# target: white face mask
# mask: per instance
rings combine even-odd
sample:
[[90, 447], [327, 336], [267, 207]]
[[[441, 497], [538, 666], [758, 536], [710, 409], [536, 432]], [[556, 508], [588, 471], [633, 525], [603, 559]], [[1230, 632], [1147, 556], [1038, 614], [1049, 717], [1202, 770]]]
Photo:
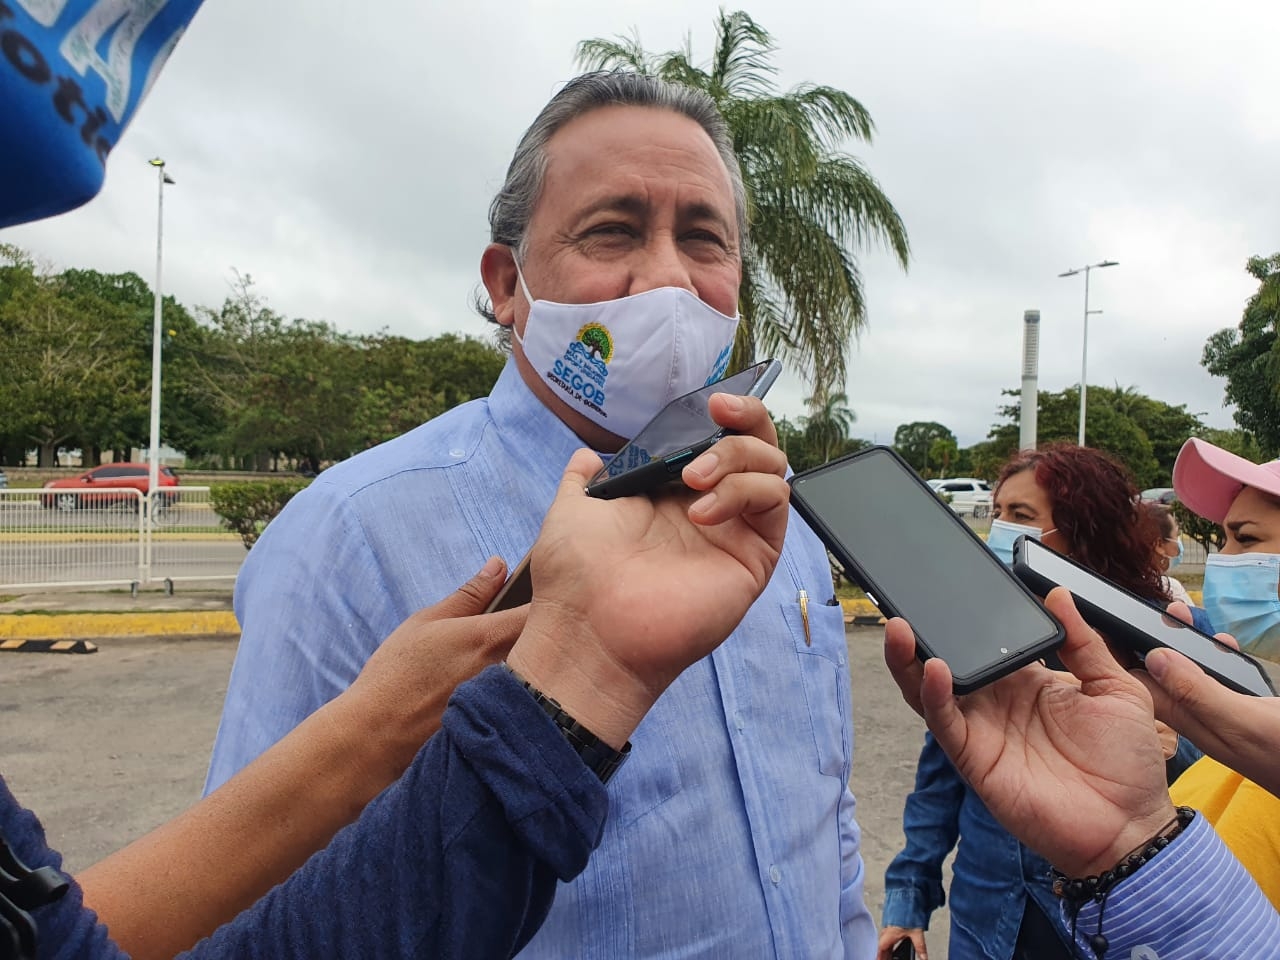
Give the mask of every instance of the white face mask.
[[739, 317], [725, 316], [683, 288], [663, 287], [619, 299], [585, 304], [564, 304], [532, 298], [517, 261], [517, 273], [530, 310], [523, 338], [512, 327], [512, 332], [534, 370], [569, 407], [614, 434], [629, 440], [672, 400], [722, 378], [728, 365]]

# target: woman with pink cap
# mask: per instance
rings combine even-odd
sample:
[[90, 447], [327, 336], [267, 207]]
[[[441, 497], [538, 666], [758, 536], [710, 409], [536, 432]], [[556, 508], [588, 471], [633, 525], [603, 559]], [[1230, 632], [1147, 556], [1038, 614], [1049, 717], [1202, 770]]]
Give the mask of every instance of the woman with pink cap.
[[[1173, 481], [1178, 498], [1194, 513], [1222, 526], [1227, 537], [1220, 552], [1207, 557], [1203, 594], [1204, 606], [1216, 628], [1235, 637], [1242, 650], [1265, 659], [1280, 660], [1280, 460], [1260, 465], [1194, 437], [1185, 443], [1174, 466]], [[1175, 803], [1200, 809], [1275, 906], [1280, 907], [1280, 799], [1216, 760], [1206, 757], [1187, 770], [1170, 789]]]

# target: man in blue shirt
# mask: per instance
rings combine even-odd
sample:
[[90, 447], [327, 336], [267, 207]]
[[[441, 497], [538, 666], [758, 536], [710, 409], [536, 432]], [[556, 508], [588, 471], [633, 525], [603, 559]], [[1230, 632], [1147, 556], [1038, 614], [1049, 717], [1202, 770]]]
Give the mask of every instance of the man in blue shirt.
[[[243, 630], [207, 785], [216, 787], [348, 685], [383, 638], [412, 611], [434, 602], [494, 553], [513, 565], [532, 544], [569, 454], [582, 444], [612, 452], [669, 399], [717, 377], [732, 344], [745, 231], [745, 197], [726, 127], [708, 98], [690, 90], [629, 74], [596, 74], [574, 80], [552, 100], [524, 136], [491, 212], [492, 240], [480, 264], [495, 321], [513, 333], [513, 354], [489, 398], [462, 406], [393, 441], [327, 470], [275, 520], [248, 558], [237, 586], [236, 611]], [[863, 870], [848, 783], [852, 749], [849, 679], [841, 609], [818, 602], [801, 611], [800, 591], [824, 599], [832, 593], [826, 554], [817, 538], [793, 516], [777, 573], [726, 644], [679, 677], [636, 731], [634, 758], [609, 786], [611, 812], [600, 851], [580, 877], [560, 890], [545, 925], [524, 957], [712, 956], [869, 958], [875, 954], [875, 927], [863, 900]]]

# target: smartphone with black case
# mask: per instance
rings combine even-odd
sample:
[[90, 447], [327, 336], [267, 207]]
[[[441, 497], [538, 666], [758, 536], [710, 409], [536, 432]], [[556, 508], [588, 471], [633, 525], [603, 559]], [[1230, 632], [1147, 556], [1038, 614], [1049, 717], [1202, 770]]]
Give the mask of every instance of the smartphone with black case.
[[1183, 654], [1227, 687], [1241, 693], [1264, 697], [1276, 696], [1275, 690], [1264, 667], [1251, 657], [1194, 628], [1032, 538], [1022, 536], [1014, 544], [1014, 573], [1039, 596], [1046, 596], [1054, 587], [1063, 586], [1071, 592], [1082, 618], [1118, 646], [1130, 651], [1140, 660], [1152, 649], [1166, 647]]
[[792, 477], [791, 503], [841, 564], [845, 572], [887, 616], [901, 616], [913, 627], [919, 659], [938, 657], [950, 667], [956, 693], [969, 692], [1042, 658], [1060, 646], [1066, 635], [1059, 623], [968, 527], [891, 448], [875, 445]]
[[729, 432], [714, 422], [708, 411], [709, 398], [716, 392], [763, 398], [782, 370], [778, 360], [766, 360], [675, 399], [665, 407], [592, 479], [587, 488], [588, 495], [600, 499], [608, 499], [645, 494], [667, 482], [679, 479], [682, 469]]
[[[601, 499], [646, 494], [665, 483], [677, 480], [684, 466], [730, 432], [713, 421], [708, 412], [709, 398], [716, 392], [763, 398], [781, 371], [781, 363], [771, 358], [673, 400], [628, 443], [610, 461], [591, 481], [587, 488], [588, 495]], [[532, 588], [529, 559], [527, 553], [484, 612], [507, 609], [532, 601]]]
[[917, 954], [912, 941], [908, 938], [903, 938], [894, 947], [891, 954], [891, 960], [916, 960]]

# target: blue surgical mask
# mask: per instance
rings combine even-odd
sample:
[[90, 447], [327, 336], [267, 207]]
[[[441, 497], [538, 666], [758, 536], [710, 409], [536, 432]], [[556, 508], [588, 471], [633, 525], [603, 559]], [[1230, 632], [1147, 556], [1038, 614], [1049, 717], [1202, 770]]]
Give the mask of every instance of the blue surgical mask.
[[1184, 551], [1184, 546], [1181, 538], [1164, 538], [1169, 542], [1175, 542], [1177, 549], [1175, 556], [1165, 558], [1168, 560], [1167, 568], [1170, 570], [1179, 565], [1183, 557]]
[[1228, 633], [1235, 637], [1243, 651], [1272, 660], [1280, 660], [1280, 554], [1247, 553], [1228, 556], [1214, 554], [1207, 557], [1203, 591], [1204, 606], [1215, 630]]
[[1019, 536], [1026, 535], [1037, 540], [1041, 540], [1042, 532], [1038, 527], [994, 519], [986, 542], [989, 549], [1007, 566], [1011, 567], [1013, 563], [1013, 546]]

